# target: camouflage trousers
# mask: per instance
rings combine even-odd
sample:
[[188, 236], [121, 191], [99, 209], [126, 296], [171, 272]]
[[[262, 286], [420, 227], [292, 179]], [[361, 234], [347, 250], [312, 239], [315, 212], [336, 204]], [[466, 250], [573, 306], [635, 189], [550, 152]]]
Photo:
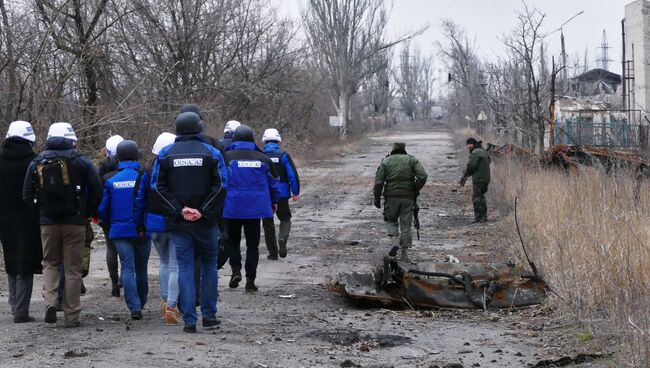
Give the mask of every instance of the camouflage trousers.
[[393, 197], [386, 197], [384, 204], [384, 220], [387, 224], [387, 228], [389, 237], [394, 238], [399, 237], [399, 244], [401, 247], [408, 248], [412, 246], [412, 240], [411, 227], [413, 219], [414, 200], [405, 198]]
[[475, 219], [478, 222], [483, 222], [487, 220], [487, 210], [488, 212], [487, 204], [485, 196], [488, 190], [488, 184], [486, 183], [474, 182], [473, 185], [472, 199], [473, 203]]

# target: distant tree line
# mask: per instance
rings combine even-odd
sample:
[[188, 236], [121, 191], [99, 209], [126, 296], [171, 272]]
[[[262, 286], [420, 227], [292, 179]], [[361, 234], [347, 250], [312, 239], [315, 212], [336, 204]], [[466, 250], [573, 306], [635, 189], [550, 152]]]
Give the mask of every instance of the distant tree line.
[[[204, 109], [209, 133], [216, 135], [227, 119], [238, 119], [256, 127], [273, 126], [305, 143], [324, 136], [346, 137], [351, 130], [365, 130], [369, 119], [386, 123], [395, 89], [391, 70], [392, 48], [417, 33], [390, 42], [384, 38], [387, 13], [383, 0], [310, 0], [304, 3], [301, 20], [282, 19], [268, 1], [258, 0], [83, 0], [0, 0], [0, 116], [5, 127], [15, 119], [29, 120], [42, 138], [49, 123], [66, 120], [76, 127], [84, 149], [98, 149], [110, 134], [117, 132], [146, 144], [159, 132], [173, 130], [173, 120], [183, 102], [195, 102]], [[329, 128], [327, 118], [338, 113], [345, 124], [340, 130]]]

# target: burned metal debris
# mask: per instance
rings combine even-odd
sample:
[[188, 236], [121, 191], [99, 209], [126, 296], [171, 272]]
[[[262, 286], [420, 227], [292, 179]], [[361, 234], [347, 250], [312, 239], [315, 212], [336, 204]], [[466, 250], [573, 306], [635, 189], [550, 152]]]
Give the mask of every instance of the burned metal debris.
[[363, 273], [354, 272], [340, 275], [334, 289], [347, 299], [359, 305], [374, 306], [433, 308], [439, 307], [454, 308], [506, 308], [527, 306], [541, 303], [546, 295], [546, 283], [526, 271], [521, 267], [508, 263], [486, 266], [478, 264], [448, 263], [420, 263], [413, 267], [397, 261], [391, 257], [386, 257], [383, 264], [373, 272]]
[[505, 157], [512, 157], [525, 160], [531, 162], [537, 162], [543, 166], [548, 167], [557, 167], [573, 173], [580, 173], [584, 167], [590, 167], [595, 166], [602, 167], [606, 172], [610, 172], [614, 168], [626, 168], [638, 171], [641, 171], [650, 166], [650, 162], [644, 159], [640, 153], [635, 151], [623, 151], [611, 150], [606, 148], [588, 147], [576, 145], [556, 145], [546, 150], [543, 156], [541, 157], [521, 147], [509, 144], [508, 145], [498, 146], [492, 144], [488, 144], [487, 149], [491, 156], [496, 158]]

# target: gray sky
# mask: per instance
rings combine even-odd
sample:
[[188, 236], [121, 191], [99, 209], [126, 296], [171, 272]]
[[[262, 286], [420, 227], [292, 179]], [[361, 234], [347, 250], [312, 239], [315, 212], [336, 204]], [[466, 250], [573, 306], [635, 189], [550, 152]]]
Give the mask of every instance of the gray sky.
[[[390, 21], [389, 36], [396, 36], [430, 23], [430, 29], [414, 42], [426, 53], [435, 53], [434, 41], [441, 39], [440, 26], [440, 18], [451, 18], [467, 30], [468, 35], [474, 36], [481, 55], [485, 57], [493, 57], [502, 52], [503, 46], [500, 40], [506, 31], [514, 26], [516, 22], [515, 11], [522, 8], [522, 0], [393, 0], [393, 8]], [[585, 47], [589, 50], [590, 67], [596, 67], [595, 61], [601, 53], [598, 48], [601, 44], [603, 28], [607, 31], [607, 37], [610, 45], [609, 56], [614, 62], [610, 64], [610, 70], [620, 74], [621, 34], [621, 20], [624, 16], [624, 7], [632, 0], [527, 0], [528, 6], [534, 6], [546, 14], [544, 30], [549, 31], [556, 29], [569, 18], [580, 11], [585, 12], [564, 27], [567, 51], [570, 57], [576, 52], [583, 58]], [[306, 0], [275, 0], [279, 5], [280, 14], [293, 17], [299, 17], [301, 4]], [[560, 43], [560, 32], [548, 36], [548, 46], [550, 51], [559, 55]]]

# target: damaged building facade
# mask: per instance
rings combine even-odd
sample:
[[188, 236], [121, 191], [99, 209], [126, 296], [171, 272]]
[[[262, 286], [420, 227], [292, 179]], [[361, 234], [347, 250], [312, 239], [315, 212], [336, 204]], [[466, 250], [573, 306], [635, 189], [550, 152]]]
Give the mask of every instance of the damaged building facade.
[[[648, 127], [650, 123], [647, 112], [650, 108], [650, 61], [650, 4], [649, 0], [636, 0], [625, 6], [625, 17], [622, 21], [623, 45], [622, 53], [621, 74], [602, 69], [593, 69], [571, 79], [565, 96], [558, 98], [555, 105], [554, 134], [553, 144], [564, 144], [606, 148], [615, 150], [648, 151]], [[546, 145], [550, 144], [547, 138]]]

